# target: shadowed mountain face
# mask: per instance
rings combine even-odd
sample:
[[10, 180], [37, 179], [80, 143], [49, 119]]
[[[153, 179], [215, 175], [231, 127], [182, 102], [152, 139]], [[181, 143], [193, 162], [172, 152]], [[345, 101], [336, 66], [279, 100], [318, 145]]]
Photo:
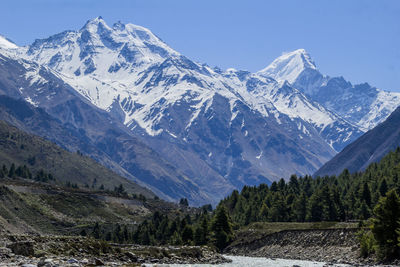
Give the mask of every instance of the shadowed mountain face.
[[[71, 88], [47, 69], [30, 62], [15, 60], [1, 56], [0, 73], [0, 93], [25, 100], [32, 103], [40, 102], [42, 108], [36, 108], [22, 100], [15, 100], [5, 96], [0, 97], [1, 118], [24, 130], [44, 137], [72, 151], [79, 150], [83, 153], [92, 157], [118, 173], [141, 184], [155, 191], [158, 195], [170, 200], [175, 200], [181, 197], [188, 197], [192, 202], [203, 202], [211, 200], [207, 196], [203, 196], [196, 185], [191, 182], [182, 174], [162, 158], [154, 151], [135, 138], [125, 126], [113, 120], [108, 113], [97, 108], [85, 100]], [[38, 73], [30, 78], [29, 71]]]
[[[101, 165], [94, 160], [79, 153], [74, 153], [66, 151], [55, 144], [35, 135], [24, 132], [19, 129], [14, 127], [0, 119], [0, 162], [9, 168], [13, 164], [20, 166], [26, 165], [30, 170], [33, 176], [41, 170], [51, 173], [55, 179], [56, 183], [65, 185], [68, 182], [72, 184], [76, 184], [81, 187], [86, 186], [97, 190], [102, 184], [105, 189], [112, 190], [122, 184], [128, 193], [141, 194], [152, 199], [155, 195], [149, 190], [140, 186], [135, 183], [120, 176]], [[6, 105], [15, 105], [19, 107], [17, 116], [26, 118], [36, 116], [29, 107], [24, 107], [24, 103], [0, 96], [0, 116], [2, 120], [6, 115]], [[4, 101], [8, 102], [4, 106]], [[44, 126], [38, 124], [41, 128]], [[51, 121], [47, 121], [53, 125]]]
[[[0, 79], [5, 94], [23, 99], [46, 110], [49, 114], [86, 137], [115, 164], [165, 198], [176, 199], [182, 196], [187, 197], [195, 204], [214, 203], [235, 189], [239, 189], [244, 185], [266, 183], [294, 174], [311, 174], [375, 123], [384, 119], [386, 112], [394, 109], [394, 104], [400, 101], [396, 95], [388, 94], [373, 88], [366, 93], [361, 86], [353, 86], [346, 81], [334, 83], [340, 78], [330, 78], [319, 73], [309, 54], [303, 49], [284, 54], [263, 70], [253, 73], [231, 69], [224, 71], [194, 62], [172, 49], [146, 28], [131, 24], [116, 23], [111, 27], [100, 17], [89, 21], [79, 31], [66, 31], [48, 38], [35, 41], [32, 45], [19, 48], [9, 44], [1, 51], [3, 55], [0, 61], [3, 73]], [[341, 92], [345, 95], [351, 91], [351, 100], [343, 109], [333, 97]], [[381, 104], [374, 117], [372, 113], [366, 111], [377, 101]], [[364, 102], [356, 110], [349, 110], [357, 99]], [[137, 151], [148, 151], [144, 155], [139, 156]], [[361, 126], [365, 120], [368, 126]], [[154, 154], [157, 159], [151, 159]]]
[[397, 108], [385, 121], [366, 133], [344, 149], [331, 160], [329, 161], [316, 172], [314, 176], [333, 175], [339, 175], [344, 169], [348, 169], [351, 173], [364, 170], [370, 163], [377, 162], [390, 151], [394, 151], [400, 144], [400, 108]]

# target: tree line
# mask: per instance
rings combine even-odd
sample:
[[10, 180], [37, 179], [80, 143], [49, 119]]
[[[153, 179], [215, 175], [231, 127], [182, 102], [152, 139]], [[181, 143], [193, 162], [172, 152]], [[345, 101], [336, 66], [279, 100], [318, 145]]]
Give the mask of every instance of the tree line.
[[[380, 162], [371, 164], [365, 171], [351, 174], [346, 169], [339, 176], [328, 176], [314, 178], [310, 176], [299, 177], [292, 175], [288, 182], [282, 179], [269, 185], [263, 184], [256, 186], [244, 186], [240, 193], [236, 190], [217, 205], [216, 210], [210, 212], [210, 205], [205, 206], [194, 215], [173, 216], [155, 212], [152, 216], [135, 227], [117, 226], [110, 230], [96, 224], [88, 234], [98, 238], [121, 243], [136, 243], [146, 245], [206, 245], [213, 246], [220, 250], [226, 247], [233, 239], [233, 230], [247, 225], [254, 222], [308, 222], [331, 221], [359, 221], [361, 226], [364, 221], [364, 226], [359, 234], [363, 256], [375, 253], [381, 258], [395, 258], [400, 256], [399, 246], [400, 234], [400, 200], [398, 196], [400, 192], [400, 147], [384, 157]], [[187, 199], [180, 199], [179, 204], [183, 207], [188, 207]]]
[[364, 171], [351, 174], [346, 169], [339, 176], [329, 176], [313, 178], [309, 176], [299, 177], [292, 175], [287, 183], [283, 178], [277, 182], [273, 182], [270, 186], [263, 184], [254, 187], [244, 186], [240, 193], [236, 190], [230, 195], [221, 201], [219, 205], [225, 206], [232, 218], [233, 222], [242, 226], [254, 222], [305, 222], [366, 220], [372, 216], [374, 208], [381, 197], [385, 197], [389, 190], [394, 189], [400, 194], [400, 147], [386, 156], [378, 163], [373, 163]]
[[15, 163], [12, 163], [8, 168], [4, 163], [2, 166], [0, 170], [0, 178], [9, 178], [14, 179], [19, 177], [20, 178], [31, 179], [37, 181], [44, 182], [55, 181], [56, 179], [53, 174], [49, 173], [42, 169], [38, 170], [35, 174], [25, 165], [19, 165], [17, 168]]
[[121, 226], [117, 224], [112, 230], [106, 226], [102, 226], [97, 223], [93, 226], [92, 230], [88, 233], [85, 231], [80, 234], [90, 235], [96, 238], [121, 243], [133, 243], [145, 245], [205, 245], [212, 246], [220, 250], [227, 246], [233, 237], [232, 223], [225, 207], [221, 206], [212, 213], [206, 208], [201, 209], [193, 217], [188, 214], [181, 217], [179, 215], [174, 218], [167, 215], [162, 214], [158, 211], [154, 212], [151, 218], [145, 220], [136, 227]]
[[400, 147], [389, 153], [378, 163], [371, 163], [365, 171], [351, 174], [346, 169], [339, 176], [329, 176], [312, 178], [311, 176], [298, 177], [293, 174], [287, 183], [282, 179], [269, 185], [263, 184], [253, 187], [245, 186], [240, 193], [236, 190], [218, 204], [226, 207], [234, 223], [242, 227], [253, 222], [308, 222], [331, 221], [359, 221], [362, 229], [359, 235], [362, 255], [367, 256], [374, 253], [381, 259], [400, 258], [400, 200], [398, 196], [400, 192]]

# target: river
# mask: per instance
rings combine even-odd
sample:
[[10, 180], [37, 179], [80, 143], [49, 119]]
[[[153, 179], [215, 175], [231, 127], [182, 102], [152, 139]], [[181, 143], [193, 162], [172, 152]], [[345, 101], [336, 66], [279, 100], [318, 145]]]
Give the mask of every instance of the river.
[[322, 262], [317, 262], [298, 260], [274, 259], [255, 257], [232, 256], [225, 255], [223, 256], [232, 260], [232, 263], [227, 263], [214, 265], [208, 264], [156, 264], [144, 265], [147, 266], [151, 266], [156, 267], [154, 266], [182, 267], [186, 266], [187, 267], [205, 267], [209, 266], [232, 267], [295, 267], [293, 266], [300, 267], [321, 267], [325, 266], [334, 267], [348, 267], [351, 265], [339, 264], [331, 264], [327, 265], [326, 263]]

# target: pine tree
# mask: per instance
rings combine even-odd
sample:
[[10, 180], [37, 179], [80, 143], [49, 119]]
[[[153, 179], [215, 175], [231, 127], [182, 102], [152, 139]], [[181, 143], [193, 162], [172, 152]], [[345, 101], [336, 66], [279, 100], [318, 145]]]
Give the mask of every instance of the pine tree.
[[267, 205], [265, 204], [267, 203], [263, 203], [259, 213], [258, 219], [259, 217], [259, 221], [267, 221], [268, 217], [269, 209]]
[[189, 206], [188, 200], [185, 198], [181, 198], [179, 202], [179, 206], [180, 205], [187, 207]]
[[200, 226], [197, 226], [194, 233], [194, 241], [195, 245], [199, 246], [202, 245], [203, 245], [202, 238], [202, 230]]
[[229, 243], [232, 238], [233, 233], [230, 219], [226, 210], [225, 206], [221, 205], [219, 205], [216, 211], [212, 226], [212, 230], [214, 231], [215, 243], [216, 247], [221, 250]]
[[276, 193], [275, 193], [273, 197], [272, 204], [269, 210], [269, 217], [271, 221], [276, 222], [280, 222], [285, 221], [286, 215], [286, 210], [285, 203], [284, 203], [282, 195], [278, 192]]
[[371, 215], [370, 210], [368, 206], [364, 200], [361, 204], [359, 209], [357, 213], [358, 213], [358, 218], [363, 220], [367, 220]]
[[278, 183], [278, 190], [280, 191], [284, 191], [285, 187], [286, 187], [286, 183], [284, 179], [282, 178], [281, 178]]
[[182, 243], [182, 239], [181, 237], [177, 231], [175, 231], [172, 235], [171, 239], [171, 243], [174, 245], [182, 245], [183, 241]]
[[270, 189], [273, 193], [274, 192], [278, 191], [278, 186], [276, 182], [275, 181], [271, 184]]
[[100, 227], [98, 222], [97, 221], [92, 231], [92, 234], [94, 238], [99, 239], [100, 237]]
[[387, 193], [386, 197], [382, 197], [374, 209], [375, 218], [374, 218], [371, 230], [378, 245], [378, 256], [383, 259], [383, 258], [387, 258], [391, 259], [400, 256], [399, 251], [398, 242], [399, 238], [399, 234], [398, 230], [400, 226], [400, 200], [395, 190], [392, 190]]
[[124, 241], [123, 239], [123, 235], [121, 227], [118, 223], [114, 231], [114, 235], [113, 235], [116, 242], [122, 243]]
[[6, 165], [4, 163], [2, 167], [3, 173], [8, 175], [8, 173], [9, 173]]
[[336, 208], [333, 201], [332, 200], [331, 192], [329, 187], [330, 186], [326, 185], [322, 188], [322, 192], [320, 193], [322, 201], [322, 210], [323, 208], [322, 216], [322, 220], [325, 221], [335, 221], [337, 218], [337, 213]]
[[130, 238], [129, 237], [129, 233], [127, 228], [126, 225], [124, 225], [122, 233], [123, 239], [126, 243]]
[[205, 214], [203, 214], [200, 225], [196, 228], [194, 236], [195, 244], [198, 245], [203, 245], [207, 244], [208, 240], [209, 230], [209, 223], [208, 216]]
[[160, 243], [161, 244], [166, 244], [166, 243], [169, 239], [171, 235], [170, 236], [169, 225], [169, 220], [167, 216], [164, 216], [159, 224], [159, 227], [155, 228], [157, 229], [155, 235], [156, 241], [157, 239]]
[[361, 194], [361, 200], [365, 201], [366, 205], [370, 206], [371, 204], [371, 192], [370, 192], [368, 184], [365, 182], [364, 182]]
[[139, 239], [141, 243], [141, 244], [145, 245], [149, 245], [151, 244], [151, 240], [149, 232], [146, 226], [140, 233], [139, 238]]
[[144, 245], [150, 245], [151, 243], [150, 228], [151, 228], [148, 221], [146, 219], [138, 228], [135, 233], [134, 236], [138, 243]]
[[379, 191], [381, 195], [381, 196], [385, 196], [388, 190], [388, 188], [387, 183], [385, 177], [381, 182], [379, 186]]
[[298, 179], [296, 175], [291, 175], [289, 182], [289, 188], [293, 194], [298, 194], [299, 192], [299, 184]]
[[186, 217], [182, 219], [179, 224], [179, 227], [182, 231], [188, 223]]
[[314, 222], [321, 221], [323, 217], [323, 211], [322, 200], [319, 192], [314, 192], [310, 198], [308, 208], [307, 216], [307, 220], [310, 221]]
[[116, 193], [121, 195], [124, 194], [125, 194], [125, 189], [123, 185], [121, 183], [119, 186], [114, 188], [114, 192], [116, 192]]
[[307, 210], [307, 198], [305, 193], [303, 191], [298, 198], [295, 201], [293, 205], [293, 210], [295, 221], [302, 222], [303, 222], [306, 220]]
[[12, 163], [8, 174], [8, 177], [13, 178], [15, 178], [15, 165], [16, 164]]
[[185, 225], [185, 227], [183, 228], [181, 237], [183, 242], [186, 244], [190, 244], [193, 239], [193, 230], [191, 226], [189, 225]]
[[173, 221], [172, 221], [171, 225], [169, 227], [169, 236], [173, 236], [174, 233], [179, 231], [178, 227], [180, 220], [181, 219], [177, 218]]
[[111, 232], [107, 232], [105, 238], [106, 241], [111, 241], [112, 240], [112, 236]]

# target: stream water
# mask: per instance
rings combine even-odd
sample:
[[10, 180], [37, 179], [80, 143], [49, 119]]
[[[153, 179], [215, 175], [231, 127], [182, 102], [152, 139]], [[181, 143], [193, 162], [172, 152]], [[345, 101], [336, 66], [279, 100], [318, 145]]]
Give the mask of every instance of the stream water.
[[146, 265], [147, 266], [151, 266], [156, 267], [154, 266], [185, 267], [205, 267], [209, 266], [230, 267], [321, 267], [325, 266], [334, 267], [348, 267], [351, 265], [339, 264], [327, 264], [323, 262], [318, 262], [298, 260], [274, 259], [255, 257], [233, 256], [229, 256], [225, 255], [225, 257], [231, 259], [232, 261], [231, 263], [227, 263], [214, 265], [208, 264], [168, 264], [162, 265], [158, 264]]

